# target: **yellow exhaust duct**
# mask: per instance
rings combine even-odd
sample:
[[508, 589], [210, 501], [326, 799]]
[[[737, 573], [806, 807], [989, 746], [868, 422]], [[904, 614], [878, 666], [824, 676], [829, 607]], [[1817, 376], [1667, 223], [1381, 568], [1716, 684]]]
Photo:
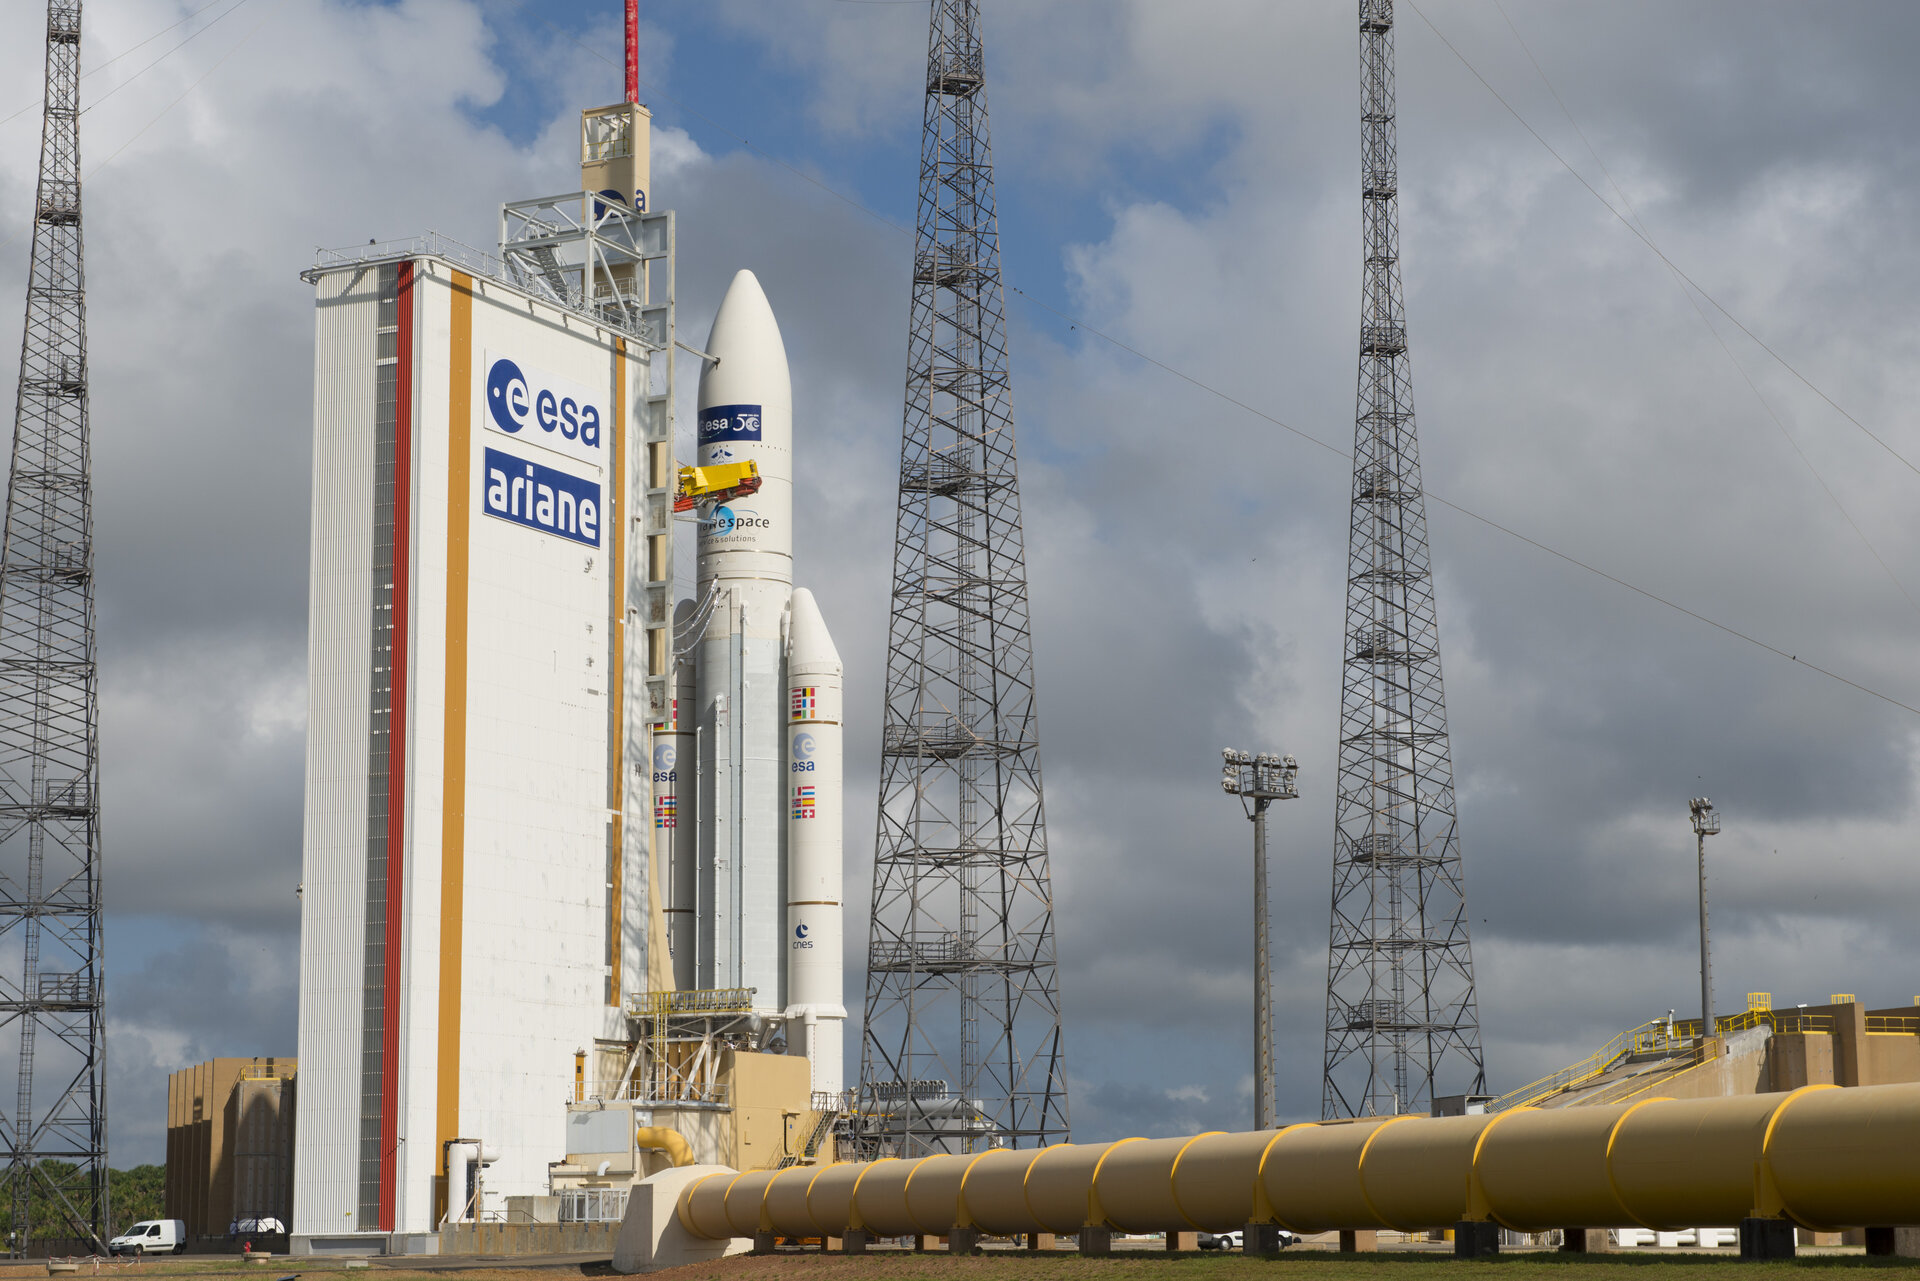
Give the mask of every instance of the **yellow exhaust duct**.
[[653, 1126], [640, 1126], [635, 1129], [635, 1145], [642, 1150], [660, 1150], [666, 1152], [673, 1167], [683, 1167], [694, 1163], [693, 1153], [687, 1139], [672, 1128]]
[[994, 1234], [1079, 1232], [1084, 1226], [1129, 1231], [1227, 1230], [1251, 1223], [1276, 1223], [1295, 1231], [1449, 1228], [1460, 1222], [1497, 1223], [1521, 1231], [1576, 1227], [1733, 1225], [1750, 1218], [1788, 1221], [1817, 1231], [1920, 1221], [1920, 1084], [1843, 1088], [1812, 1086], [1784, 1094], [1698, 1100], [1652, 1100], [1608, 1107], [1440, 1118], [1404, 1117], [1297, 1125], [1275, 1131], [1081, 1145], [709, 1176], [686, 1188], [678, 1218], [691, 1234], [712, 1239], [768, 1232], [791, 1236], [947, 1234], [960, 1227]]

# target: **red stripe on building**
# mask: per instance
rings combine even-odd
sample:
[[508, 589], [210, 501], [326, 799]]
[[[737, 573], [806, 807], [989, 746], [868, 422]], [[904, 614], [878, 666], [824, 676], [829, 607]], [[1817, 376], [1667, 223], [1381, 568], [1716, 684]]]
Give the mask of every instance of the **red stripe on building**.
[[392, 621], [384, 946], [381, 1065], [381, 1157], [378, 1211], [381, 1231], [393, 1231], [396, 1217], [399, 1019], [406, 818], [404, 805], [407, 759], [408, 634], [414, 307], [413, 302], [414, 264], [403, 261], [397, 270], [397, 362], [395, 397]]

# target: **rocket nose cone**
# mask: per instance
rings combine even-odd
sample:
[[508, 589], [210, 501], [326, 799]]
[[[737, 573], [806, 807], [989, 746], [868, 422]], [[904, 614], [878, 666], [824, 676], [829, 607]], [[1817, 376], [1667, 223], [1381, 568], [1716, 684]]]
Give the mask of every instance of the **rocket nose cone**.
[[787, 359], [777, 320], [756, 276], [748, 269], [738, 271], [725, 293], [710, 330], [706, 351], [720, 360], [706, 367], [702, 374], [703, 387], [713, 377], [728, 382], [748, 373], [757, 378], [775, 377], [784, 380], [788, 377]]
[[790, 599], [790, 662], [812, 669], [830, 669], [838, 673], [841, 669], [841, 661], [813, 594], [806, 588], [796, 588]]

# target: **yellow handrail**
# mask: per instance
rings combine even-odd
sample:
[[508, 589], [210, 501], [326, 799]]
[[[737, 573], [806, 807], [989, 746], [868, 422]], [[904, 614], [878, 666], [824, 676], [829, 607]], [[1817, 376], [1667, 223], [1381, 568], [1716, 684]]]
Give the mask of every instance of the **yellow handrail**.
[[[1651, 1021], [1612, 1037], [1600, 1050], [1567, 1067], [1493, 1100], [1486, 1110], [1499, 1111], [1536, 1102], [1550, 1095], [1577, 1087], [1607, 1072], [1622, 1058], [1632, 1054], [1678, 1053], [1690, 1042], [1699, 1041], [1701, 1019]], [[1773, 1010], [1756, 1005], [1736, 1015], [1717, 1016], [1714, 1021], [1716, 1035], [1728, 1035], [1765, 1024], [1775, 1033], [1832, 1033], [1832, 1016]], [[1873, 1016], [1867, 1019], [1867, 1031], [1920, 1034], [1920, 1017]]]
[[1571, 1088], [1604, 1073], [1622, 1057], [1655, 1048], [1667, 1037], [1666, 1020], [1655, 1020], [1616, 1035], [1599, 1050], [1576, 1063], [1520, 1088], [1502, 1095], [1488, 1105], [1487, 1111], [1499, 1111], [1532, 1103], [1543, 1097]]
[[1908, 1016], [1865, 1016], [1865, 1031], [1869, 1033], [1882, 1034], [1920, 1034], [1920, 1017]]

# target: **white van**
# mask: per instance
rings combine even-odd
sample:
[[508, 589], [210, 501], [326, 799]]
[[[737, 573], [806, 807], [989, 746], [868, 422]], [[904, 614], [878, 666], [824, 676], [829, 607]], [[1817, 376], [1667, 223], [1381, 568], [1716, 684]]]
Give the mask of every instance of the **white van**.
[[108, 1243], [109, 1255], [175, 1253], [184, 1253], [187, 1242], [186, 1224], [180, 1220], [163, 1219], [138, 1222]]

